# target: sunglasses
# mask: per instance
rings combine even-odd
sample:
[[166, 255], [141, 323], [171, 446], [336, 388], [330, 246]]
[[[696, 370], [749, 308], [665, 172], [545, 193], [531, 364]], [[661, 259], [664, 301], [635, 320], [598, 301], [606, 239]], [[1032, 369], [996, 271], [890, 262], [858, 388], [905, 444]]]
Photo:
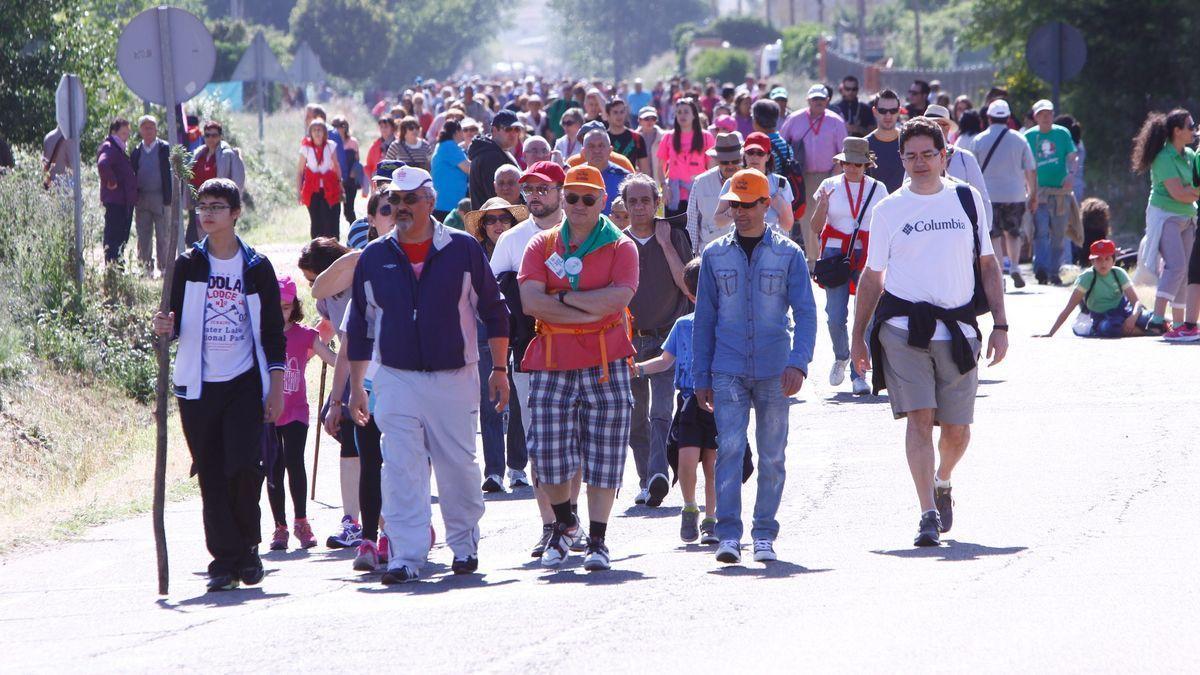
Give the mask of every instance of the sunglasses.
[[521, 187], [521, 194], [537, 196], [546, 196], [561, 189], [557, 186], [543, 185], [526, 185]]
[[760, 204], [763, 200], [760, 199], [749, 202], [737, 201], [729, 201], [730, 207], [734, 209], [751, 209]]
[[485, 226], [490, 226], [496, 224], [504, 224], [509, 225], [514, 224], [514, 221], [510, 214], [490, 215], [491, 214], [483, 216], [482, 223]]
[[384, 197], [390, 205], [397, 206], [403, 203], [410, 206], [416, 204], [422, 199], [422, 195], [416, 192], [410, 192], [403, 194], [394, 191], [385, 193]]
[[858, 87], [843, 87], [843, 90], [847, 92], [852, 92], [856, 93], [860, 90], [859, 89]]
[[571, 192], [567, 192], [564, 198], [567, 204], [574, 205], [582, 200], [584, 206], [591, 207], [597, 203], [598, 199], [595, 195], [580, 195], [577, 193]]
[[895, 108], [876, 108], [876, 113], [880, 115], [895, 115], [899, 113], [900, 109], [899, 106]]
[[741, 165], [741, 160], [721, 160], [717, 163], [722, 166], [730, 166]]
[[749, 149], [744, 151], [744, 155], [752, 157], [759, 157], [766, 156], [767, 152], [762, 150], [756, 149]]
[[572, 121], [562, 121], [560, 126], [567, 127], [571, 127], [578, 126], [578, 122]]

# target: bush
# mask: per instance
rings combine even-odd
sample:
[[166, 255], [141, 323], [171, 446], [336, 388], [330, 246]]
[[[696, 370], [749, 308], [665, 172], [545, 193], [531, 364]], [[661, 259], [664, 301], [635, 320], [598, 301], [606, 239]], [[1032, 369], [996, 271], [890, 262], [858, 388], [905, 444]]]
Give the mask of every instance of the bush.
[[709, 78], [717, 82], [739, 82], [749, 73], [753, 72], [750, 57], [743, 51], [732, 49], [712, 49], [699, 52], [692, 65], [692, 77], [699, 82]]
[[742, 16], [734, 15], [720, 18], [713, 22], [704, 33], [721, 39], [728, 42], [731, 47], [750, 49], [756, 48], [762, 45], [772, 43], [781, 38], [781, 34], [762, 19], [752, 16]]
[[789, 72], [798, 73], [810, 72], [817, 61], [818, 55], [818, 43], [822, 33], [822, 28], [820, 24], [808, 22], [802, 22], [784, 29], [782, 36], [781, 68]]

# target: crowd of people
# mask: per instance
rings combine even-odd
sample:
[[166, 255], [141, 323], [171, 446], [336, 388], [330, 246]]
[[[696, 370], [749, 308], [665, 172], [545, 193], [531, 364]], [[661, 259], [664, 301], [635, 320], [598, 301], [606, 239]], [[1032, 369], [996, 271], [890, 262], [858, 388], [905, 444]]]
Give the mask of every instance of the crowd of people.
[[[1195, 252], [1195, 126], [1185, 110], [1151, 117], [1135, 145], [1134, 168], [1152, 173], [1148, 221], [1162, 265], [1140, 260], [1159, 280], [1157, 303], [1144, 311], [1107, 231], [1107, 204], [1082, 197], [1082, 142], [1078, 125], [1042, 100], [1018, 123], [1003, 90], [993, 90], [981, 111], [918, 80], [904, 98], [887, 88], [860, 102], [858, 80], [848, 76], [835, 103], [826, 84], [813, 84], [795, 110], [785, 89], [749, 78], [740, 85], [609, 86], [602, 82], [426, 83], [374, 108], [378, 133], [363, 158], [344, 118], [308, 105], [297, 176], [298, 198], [311, 214], [311, 239], [298, 258], [321, 317], [320, 332], [304, 325], [296, 284], [234, 234], [243, 201], [217, 122], [205, 123], [206, 162], [193, 209], [201, 237], [176, 260], [171, 312], [154, 316], [154, 331], [180, 341], [173, 375], [184, 429], [201, 487], [212, 591], [261, 581], [258, 493], [264, 473], [276, 526], [270, 548], [289, 547], [283, 476], [293, 498], [293, 533], [305, 549], [318, 543], [305, 517], [303, 448], [310, 419], [304, 365], [315, 355], [334, 367], [333, 384], [317, 415], [324, 431], [340, 441], [343, 519], [327, 546], [355, 548], [354, 569], [383, 572], [385, 585], [416, 581], [436, 539], [429, 503], [434, 478], [454, 574], [477, 572], [485, 493], [532, 488], [543, 530], [530, 554], [551, 569], [580, 552], [589, 572], [611, 568], [609, 520], [631, 449], [639, 485], [633, 503], [657, 508], [678, 480], [683, 500], [679, 537], [713, 546], [720, 564], [740, 563], [742, 550], [741, 484], [758, 474], [749, 548], [755, 561], [774, 561], [790, 414], [788, 401], [809, 379], [817, 331], [816, 286], [822, 288], [834, 362], [827, 379], [858, 397], [887, 390], [892, 414], [906, 423], [905, 448], [919, 507], [916, 546], [936, 545], [953, 524], [952, 472], [970, 441], [981, 352], [994, 366], [1007, 355], [1006, 276], [1022, 288], [1021, 261], [1030, 246], [1037, 283], [1061, 285], [1064, 262], [1087, 263], [1051, 335], [1080, 307], [1077, 335], [1112, 337], [1145, 333], [1195, 339], [1200, 290]], [[118, 119], [100, 163], [115, 222], [142, 192], [119, 189], [128, 124]], [[140, 167], [156, 166], [152, 119], [143, 119]], [[120, 253], [120, 222], [108, 239], [105, 248]], [[483, 471], [476, 462], [476, 431], [482, 435]], [[364, 218], [354, 213], [357, 194], [367, 197]], [[991, 332], [985, 336], [977, 317], [991, 313]], [[133, 168], [138, 187], [159, 185]], [[579, 513], [580, 493], [587, 495], [587, 522]], [[350, 223], [343, 245], [340, 216]]]

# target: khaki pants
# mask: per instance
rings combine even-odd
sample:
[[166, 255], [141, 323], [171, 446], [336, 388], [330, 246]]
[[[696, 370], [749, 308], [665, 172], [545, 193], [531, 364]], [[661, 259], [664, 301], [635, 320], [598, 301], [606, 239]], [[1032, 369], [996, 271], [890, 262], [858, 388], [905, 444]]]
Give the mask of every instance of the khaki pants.
[[811, 268], [820, 255], [819, 246], [819, 238], [811, 226], [811, 219], [816, 207], [816, 201], [813, 196], [820, 183], [834, 174], [831, 172], [809, 172], [804, 172], [806, 194], [805, 199], [806, 208], [801, 225], [803, 237], [805, 253]]
[[138, 254], [139, 260], [147, 270], [152, 270], [156, 261], [159, 272], [165, 268], [165, 261], [174, 253], [166, 250], [168, 243], [168, 208], [163, 202], [163, 194], [141, 194], [138, 199], [134, 214], [137, 237]]

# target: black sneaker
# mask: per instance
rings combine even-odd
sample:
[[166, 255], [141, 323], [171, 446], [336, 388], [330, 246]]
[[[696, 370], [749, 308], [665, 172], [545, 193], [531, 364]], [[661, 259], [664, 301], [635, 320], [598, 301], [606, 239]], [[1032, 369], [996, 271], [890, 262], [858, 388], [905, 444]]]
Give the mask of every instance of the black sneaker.
[[414, 582], [420, 579], [417, 572], [406, 565], [395, 569], [390, 569], [385, 572], [381, 579], [381, 583], [385, 585], [396, 585]]
[[936, 511], [929, 511], [922, 515], [919, 526], [919, 530], [917, 535], [914, 540], [914, 546], [921, 547], [931, 547], [940, 545], [939, 531], [940, 527], [939, 519]]
[[553, 534], [554, 528], [554, 523], [543, 525], [541, 537], [538, 542], [532, 550], [531, 557], [536, 558], [540, 558], [545, 551], [547, 543]]
[[1016, 288], [1020, 289], [1025, 287], [1026, 283], [1022, 274], [1018, 271], [1014, 271], [1010, 274]]
[[483, 483], [481, 488], [484, 493], [498, 493], [504, 491], [500, 476], [496, 475], [488, 475]]
[[652, 507], [657, 507], [661, 505], [670, 488], [670, 483], [665, 475], [660, 473], [654, 475], [650, 480], [648, 484], [648, 497], [646, 505]]
[[603, 537], [594, 537], [589, 539], [584, 565], [584, 569], [590, 572], [595, 571], [602, 571], [611, 569], [609, 550], [606, 545]]
[[265, 571], [257, 551], [257, 547], [251, 551], [249, 562], [238, 571], [241, 582], [249, 586], [256, 585], [261, 582], [265, 575]]
[[939, 518], [940, 532], [944, 533], [950, 531], [953, 521], [953, 508], [954, 502], [951, 495], [951, 487], [944, 488], [935, 488], [935, 505]]
[[210, 576], [207, 586], [207, 592], [216, 592], [234, 590], [238, 588], [240, 584], [238, 579], [230, 574], [222, 574], [214, 576]]
[[451, 569], [455, 575], [461, 575], [470, 574], [476, 572], [478, 568], [478, 557], [473, 555], [464, 557], [455, 557], [452, 562]]
[[1035, 276], [1036, 280], [1039, 285], [1045, 285], [1048, 280], [1048, 276], [1046, 272], [1042, 271], [1036, 271]]

